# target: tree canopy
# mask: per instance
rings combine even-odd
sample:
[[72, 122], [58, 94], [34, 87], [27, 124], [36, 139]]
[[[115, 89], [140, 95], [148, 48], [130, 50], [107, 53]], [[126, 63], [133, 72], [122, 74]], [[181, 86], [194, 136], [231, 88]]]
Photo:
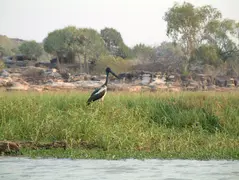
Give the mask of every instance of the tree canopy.
[[208, 5], [206, 6], [199, 7], [195, 7], [190, 3], [185, 2], [182, 4], [175, 3], [173, 7], [168, 10], [165, 14], [164, 19], [167, 23], [167, 35], [172, 38], [173, 42], [180, 43], [183, 47], [184, 52], [188, 57], [189, 58], [194, 49], [197, 48], [198, 44], [200, 44], [205, 37], [204, 34], [205, 27], [206, 27], [213, 21], [217, 20], [221, 17], [221, 13], [217, 10]]
[[181, 4], [175, 3], [173, 7], [168, 10], [163, 18], [167, 23], [167, 35], [176, 43], [180, 44], [185, 55], [187, 60], [186, 65], [188, 65], [190, 60], [196, 60], [203, 61], [203, 63], [216, 64], [222, 61], [226, 62], [225, 61], [231, 57], [235, 57], [238, 52], [239, 47], [238, 40], [238, 35], [239, 29], [238, 22], [230, 19], [223, 19], [220, 11], [213, 7], [209, 5], [202, 6], [200, 7], [196, 7], [190, 3], [185, 2]]
[[43, 48], [40, 44], [35, 41], [25, 41], [27, 42], [23, 42], [19, 47], [19, 49], [22, 54], [26, 55], [31, 58], [34, 59], [32, 58], [36, 58], [36, 59], [41, 56], [43, 52]]
[[133, 52], [135, 56], [138, 60], [142, 62], [146, 62], [155, 61], [156, 59], [155, 60], [156, 56], [156, 52], [155, 48], [151, 47], [152, 46], [147, 46], [144, 44], [138, 44], [133, 47]]
[[132, 50], [127, 46], [125, 44], [120, 33], [114, 29], [112, 28], [105, 28], [101, 30], [101, 35], [105, 43], [105, 45], [107, 49], [110, 53], [111, 55], [120, 57], [126, 59], [124, 58], [128, 58], [132, 57]]
[[81, 50], [80, 47], [83, 44], [84, 38], [80, 32], [76, 27], [72, 26], [69, 26], [62, 29], [59, 29], [49, 33], [47, 37], [44, 40], [44, 47], [45, 51], [58, 57], [60, 62], [64, 62], [63, 59], [70, 56], [72, 58], [67, 58], [69, 59], [68, 62], [74, 62], [74, 58], [75, 54]]

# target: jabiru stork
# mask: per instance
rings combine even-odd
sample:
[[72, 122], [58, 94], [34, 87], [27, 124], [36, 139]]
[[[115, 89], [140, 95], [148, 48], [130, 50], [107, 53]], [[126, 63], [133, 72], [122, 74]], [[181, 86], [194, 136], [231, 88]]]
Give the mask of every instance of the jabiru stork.
[[106, 78], [105, 82], [100, 88], [96, 88], [91, 95], [87, 102], [87, 106], [88, 105], [92, 102], [96, 101], [97, 100], [101, 100], [103, 102], [105, 96], [107, 92], [107, 88], [109, 73], [110, 73], [115, 76], [115, 77], [119, 79], [119, 78], [108, 66], [105, 71], [106, 73]]

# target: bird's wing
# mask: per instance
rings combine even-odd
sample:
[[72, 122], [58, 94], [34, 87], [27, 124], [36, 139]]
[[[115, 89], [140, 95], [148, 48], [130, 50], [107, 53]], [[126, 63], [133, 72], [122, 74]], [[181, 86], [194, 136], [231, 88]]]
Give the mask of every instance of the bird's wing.
[[102, 88], [98, 88], [94, 90], [87, 102], [88, 104], [93, 101], [95, 101], [103, 97], [106, 92], [106, 87], [104, 86], [100, 87]]
[[101, 88], [97, 88], [92, 92], [91, 96], [92, 96], [98, 92]]

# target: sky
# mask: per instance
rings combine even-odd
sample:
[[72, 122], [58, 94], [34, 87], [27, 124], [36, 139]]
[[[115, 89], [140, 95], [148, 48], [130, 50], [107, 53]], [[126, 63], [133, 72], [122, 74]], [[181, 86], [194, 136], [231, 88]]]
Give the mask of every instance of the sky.
[[[185, 0], [0, 0], [0, 35], [5, 35], [11, 38], [18, 38], [26, 40], [35, 40], [38, 42], [42, 42], [49, 32], [71, 25], [81, 28], [83, 27], [96, 29], [98, 32], [105, 27], [111, 27], [120, 32], [124, 41], [128, 46], [133, 47], [135, 44], [142, 43], [149, 45], [159, 45], [162, 41], [169, 40], [166, 34], [166, 23], [163, 19], [164, 14], [169, 8], [173, 6], [174, 2], [184, 2]], [[239, 21], [239, 0], [186, 0], [196, 6], [211, 5], [220, 10], [225, 18], [230, 18]]]

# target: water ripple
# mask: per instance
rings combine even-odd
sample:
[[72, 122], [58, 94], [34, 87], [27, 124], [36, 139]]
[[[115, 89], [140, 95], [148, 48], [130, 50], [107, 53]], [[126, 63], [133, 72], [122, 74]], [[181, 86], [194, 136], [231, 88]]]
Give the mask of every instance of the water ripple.
[[0, 179], [15, 180], [24, 180], [28, 179], [33, 180], [50, 180], [52, 179], [63, 180], [67, 179], [72, 180], [95, 180], [100, 179], [109, 180], [113, 179], [118, 180], [127, 180], [129, 179], [134, 180], [138, 179], [147, 180], [154, 180], [158, 179], [167, 180], [195, 180], [199, 179], [222, 180], [239, 180], [239, 161], [217, 161], [213, 160], [207, 161], [185, 160], [161, 160], [157, 159], [149, 160], [136, 160], [132, 159], [122, 160], [81, 160], [59, 159], [34, 159], [11, 157], [0, 157]]

